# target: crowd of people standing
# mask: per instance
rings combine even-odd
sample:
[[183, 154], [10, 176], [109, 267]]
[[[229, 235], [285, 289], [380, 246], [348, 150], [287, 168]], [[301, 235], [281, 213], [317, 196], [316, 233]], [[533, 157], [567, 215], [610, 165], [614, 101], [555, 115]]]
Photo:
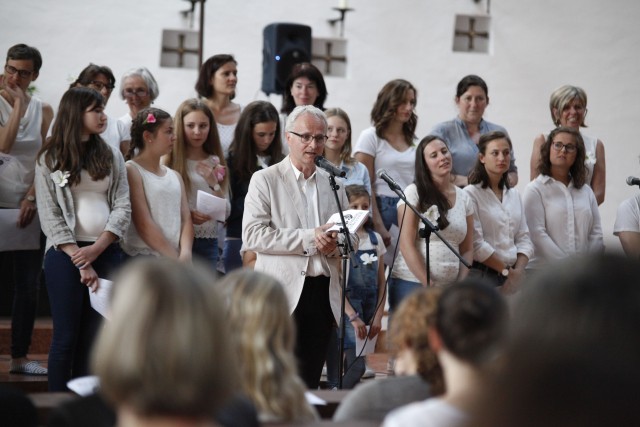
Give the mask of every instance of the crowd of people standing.
[[[10, 47], [0, 82], [0, 151], [10, 156], [0, 172], [0, 209], [16, 211], [15, 217], [3, 216], [3, 230], [11, 230], [20, 244], [0, 250], [0, 257], [15, 266], [11, 276], [16, 290], [13, 311], [12, 372], [48, 376], [51, 391], [65, 390], [69, 379], [89, 373], [89, 353], [102, 319], [90, 306], [87, 289], [94, 291], [132, 258], [165, 257], [188, 263], [198, 258], [212, 269], [228, 273], [245, 266], [270, 275], [281, 283], [296, 332], [293, 348], [305, 386], [317, 389], [325, 359], [338, 357], [326, 350], [335, 344], [335, 326], [347, 322], [350, 341], [346, 359], [358, 375], [348, 383], [355, 386], [365, 366], [350, 347], [355, 336], [373, 338], [380, 330], [381, 308], [387, 296], [393, 313], [407, 296], [422, 287], [443, 287], [471, 276], [486, 281], [504, 294], [516, 293], [526, 274], [541, 269], [549, 262], [582, 253], [603, 253], [604, 247], [599, 206], [605, 198], [605, 161], [603, 141], [584, 134], [587, 97], [583, 89], [565, 84], [551, 94], [550, 109], [554, 127], [534, 139], [531, 161], [531, 180], [521, 196], [514, 187], [519, 179], [509, 131], [482, 118], [489, 103], [488, 86], [480, 76], [468, 75], [460, 80], [454, 98], [459, 114], [452, 120], [437, 124], [425, 138], [417, 137], [417, 87], [402, 78], [384, 83], [371, 107], [371, 126], [356, 135], [344, 108], [325, 108], [329, 94], [321, 72], [309, 62], [295, 65], [288, 80], [280, 113], [269, 101], [255, 101], [245, 105], [235, 103], [238, 63], [232, 55], [214, 55], [203, 64], [194, 87], [199, 97], [184, 100], [173, 113], [152, 106], [160, 85], [146, 67], [129, 70], [120, 79], [119, 91], [130, 111], [118, 120], [103, 113], [117, 82], [109, 66], [91, 64], [81, 71], [55, 110], [27, 91], [38, 76], [43, 61], [37, 49], [23, 44]], [[26, 358], [35, 314], [39, 267], [42, 261], [55, 329], [47, 369]], [[626, 252], [636, 258], [640, 250], [640, 203], [637, 199], [622, 206], [615, 226]], [[330, 230], [329, 216], [350, 207], [371, 211], [370, 223], [351, 236]], [[345, 312], [341, 314], [341, 253], [348, 237], [359, 254], [348, 272]], [[346, 174], [333, 196], [328, 172], [316, 166], [316, 157], [323, 156]], [[222, 201], [224, 213], [222, 218], [201, 211], [200, 192]], [[393, 242], [399, 249], [389, 266], [389, 286], [385, 282], [383, 256]], [[442, 237], [424, 232], [426, 216], [438, 228]], [[382, 170], [395, 181], [396, 190], [378, 176]], [[398, 241], [392, 242], [392, 227], [398, 227]], [[302, 406], [299, 412], [313, 419], [313, 413]], [[36, 243], [24, 246], [28, 234]], [[40, 229], [46, 242], [40, 245]]]

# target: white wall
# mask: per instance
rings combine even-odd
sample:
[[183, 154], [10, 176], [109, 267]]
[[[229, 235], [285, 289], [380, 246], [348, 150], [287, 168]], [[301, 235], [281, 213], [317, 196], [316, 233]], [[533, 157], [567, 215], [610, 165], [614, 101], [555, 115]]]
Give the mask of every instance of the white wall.
[[[547, 102], [551, 91], [562, 84], [580, 85], [589, 93], [588, 133], [599, 137], [605, 142], [607, 162], [607, 197], [600, 209], [607, 245], [614, 249], [620, 246], [611, 236], [616, 208], [622, 200], [640, 190], [625, 185], [627, 175], [640, 175], [640, 146], [634, 139], [632, 124], [640, 115], [640, 91], [636, 77], [640, 69], [637, 54], [640, 43], [640, 2], [629, 0], [539, 0], [533, 1], [491, 0], [492, 37], [490, 55], [451, 52], [454, 14], [483, 14], [487, 0], [477, 4], [471, 0], [351, 0], [348, 4], [356, 10], [347, 15], [345, 36], [349, 42], [347, 78], [327, 78], [329, 96], [326, 105], [343, 107], [352, 117], [355, 135], [369, 124], [369, 113], [376, 94], [386, 81], [399, 77], [408, 79], [418, 88], [418, 136], [424, 136], [435, 123], [455, 116], [453, 97], [459, 78], [471, 72], [483, 76], [489, 84], [491, 102], [485, 117], [506, 127], [513, 138], [520, 171], [520, 191], [528, 181], [530, 148], [535, 135], [552, 127]], [[180, 0], [110, 0], [97, 3], [84, 0], [24, 0], [12, 2], [4, 0], [0, 10], [0, 52], [4, 53], [13, 44], [23, 42], [40, 48], [45, 62], [36, 84], [39, 96], [56, 107], [62, 94], [79, 71], [90, 62], [111, 66], [117, 78], [132, 66], [147, 65], [159, 82], [161, 93], [155, 105], [172, 112], [183, 99], [193, 96], [197, 71], [159, 68], [162, 29], [183, 28], [184, 22], [179, 13], [190, 4]], [[218, 53], [233, 53], [239, 63], [238, 101], [243, 104], [267, 97], [261, 93], [262, 29], [272, 22], [294, 22], [312, 26], [314, 37], [336, 37], [338, 29], [330, 27], [326, 20], [337, 16], [335, 0], [243, 0], [222, 2], [210, 0], [205, 3], [205, 57]], [[118, 117], [128, 110], [115, 92], [106, 111]], [[270, 100], [280, 107], [280, 96], [271, 96]]]

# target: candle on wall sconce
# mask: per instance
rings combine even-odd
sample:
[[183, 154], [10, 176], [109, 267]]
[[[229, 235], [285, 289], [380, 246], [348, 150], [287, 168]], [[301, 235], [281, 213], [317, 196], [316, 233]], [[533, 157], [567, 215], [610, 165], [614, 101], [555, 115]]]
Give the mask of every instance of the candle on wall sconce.
[[344, 35], [344, 26], [345, 16], [347, 12], [354, 11], [354, 9], [348, 7], [348, 0], [339, 0], [339, 7], [333, 7], [332, 9], [337, 11], [340, 13], [340, 17], [335, 19], [329, 19], [328, 21], [331, 26], [334, 26], [338, 22], [340, 22], [340, 36], [343, 37]]

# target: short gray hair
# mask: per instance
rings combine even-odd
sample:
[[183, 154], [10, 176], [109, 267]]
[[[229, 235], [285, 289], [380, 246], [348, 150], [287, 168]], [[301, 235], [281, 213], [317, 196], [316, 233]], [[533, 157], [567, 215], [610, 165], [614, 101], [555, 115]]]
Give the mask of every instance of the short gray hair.
[[124, 92], [124, 84], [127, 78], [137, 76], [143, 79], [148, 89], [151, 101], [153, 101], [158, 97], [159, 93], [159, 88], [157, 83], [155, 79], [149, 70], [145, 67], [139, 67], [141, 68], [132, 69], [126, 72], [122, 77], [120, 83], [120, 94], [123, 100], [125, 99]]
[[312, 116], [318, 120], [322, 122], [325, 128], [325, 134], [327, 127], [327, 120], [326, 116], [323, 111], [313, 105], [297, 106], [288, 116], [285, 129], [286, 132], [290, 132], [293, 128], [296, 121], [301, 115], [308, 114]]

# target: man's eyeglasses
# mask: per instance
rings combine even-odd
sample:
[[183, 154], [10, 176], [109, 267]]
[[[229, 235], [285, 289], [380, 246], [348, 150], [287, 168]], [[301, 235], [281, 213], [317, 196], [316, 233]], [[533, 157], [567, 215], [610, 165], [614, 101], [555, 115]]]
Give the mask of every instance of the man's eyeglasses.
[[566, 144], [566, 145], [560, 142], [553, 142], [552, 145], [553, 149], [558, 152], [562, 151], [563, 148], [567, 153], [572, 153], [576, 152], [577, 148], [576, 145], [572, 144]]
[[18, 73], [19, 77], [22, 78], [26, 78], [24, 79], [31, 77], [34, 72], [35, 71], [29, 70], [20, 70], [14, 67], [9, 65], [5, 65], [5, 70], [8, 74], [13, 75], [17, 73]]
[[297, 136], [301, 138], [301, 139], [304, 144], [308, 144], [313, 140], [318, 144], [324, 144], [328, 140], [328, 136], [319, 134], [318, 135], [304, 134], [300, 134], [296, 132], [292, 131], [288, 131], [290, 133]]
[[131, 89], [127, 89], [125, 90], [124, 91], [124, 96], [127, 97], [135, 97], [133, 96], [143, 97], [147, 96], [149, 94], [148, 90], [142, 89], [133, 90]]
[[115, 86], [112, 84], [105, 83], [100, 81], [91, 81], [88, 85], [99, 91], [101, 91], [106, 88], [110, 93], [113, 90]]

